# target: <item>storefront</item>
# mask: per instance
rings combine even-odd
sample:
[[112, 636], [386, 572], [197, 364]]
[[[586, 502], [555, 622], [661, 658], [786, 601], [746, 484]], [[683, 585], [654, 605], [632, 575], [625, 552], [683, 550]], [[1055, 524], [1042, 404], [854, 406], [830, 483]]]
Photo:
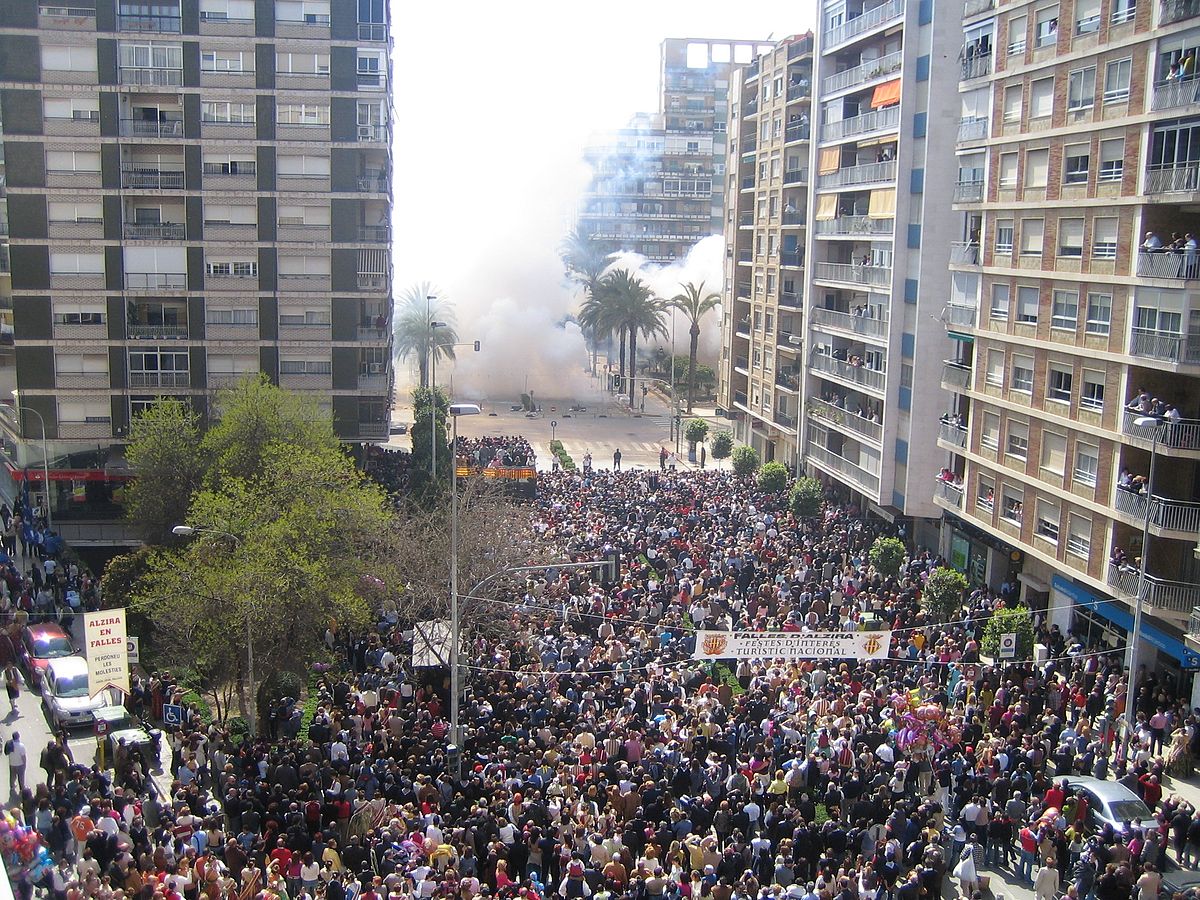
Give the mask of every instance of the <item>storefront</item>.
[[948, 513], [943, 516], [941, 552], [951, 566], [965, 575], [971, 588], [986, 588], [997, 592], [1006, 581], [1015, 582], [1023, 566], [1023, 556], [1013, 548], [979, 528]]

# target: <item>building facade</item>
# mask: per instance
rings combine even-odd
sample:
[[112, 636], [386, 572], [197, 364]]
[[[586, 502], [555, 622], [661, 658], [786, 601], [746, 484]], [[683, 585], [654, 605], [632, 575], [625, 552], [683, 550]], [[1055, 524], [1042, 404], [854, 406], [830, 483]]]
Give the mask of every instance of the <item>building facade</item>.
[[941, 382], [954, 398], [943, 420], [925, 422], [944, 451], [943, 472], [934, 482], [937, 502], [945, 511], [942, 550], [978, 584], [1018, 579], [1027, 602], [1047, 610], [1051, 622], [1119, 650], [1127, 644], [1136, 598], [1142, 596], [1148, 616], [1138, 663], [1168, 674], [1185, 690], [1190, 683], [1187, 620], [1200, 599], [1200, 565], [1192, 551], [1200, 520], [1200, 323], [1196, 233], [1200, 233], [1200, 117], [1194, 65], [1200, 38], [1200, 6], [1191, 0], [1063, 0], [1059, 3], [967, 1], [958, 69], [960, 98], [951, 286], [944, 315], [955, 351], [944, 360]]
[[206, 414], [215, 390], [259, 370], [283, 387], [311, 394], [330, 415], [344, 441], [386, 441], [391, 397], [391, 48], [386, 0], [73, 0], [68, 8], [11, 0], [0, 23], [0, 92], [15, 355], [16, 414], [0, 419], [9, 433], [9, 474], [19, 480], [43, 450], [51, 461], [50, 507], [61, 515], [111, 512], [117, 481], [93, 474], [80, 489], [79, 471], [111, 468], [134, 415], [162, 397], [182, 397]]

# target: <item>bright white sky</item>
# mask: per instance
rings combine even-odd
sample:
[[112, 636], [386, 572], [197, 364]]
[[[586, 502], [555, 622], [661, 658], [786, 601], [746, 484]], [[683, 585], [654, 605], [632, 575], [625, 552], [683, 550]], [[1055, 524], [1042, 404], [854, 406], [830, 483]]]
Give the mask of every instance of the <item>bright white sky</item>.
[[417, 280], [431, 280], [456, 301], [461, 337], [468, 338], [470, 318], [504, 297], [568, 309], [569, 302], [562, 280], [556, 245], [574, 221], [572, 213], [588, 174], [581, 160], [581, 149], [592, 132], [621, 126], [633, 112], [657, 109], [659, 45], [665, 36], [773, 41], [811, 28], [815, 5], [765, 0], [602, 0], [595, 2], [532, 0], [403, 3], [394, 0], [392, 18], [395, 41], [395, 282], [398, 293]]

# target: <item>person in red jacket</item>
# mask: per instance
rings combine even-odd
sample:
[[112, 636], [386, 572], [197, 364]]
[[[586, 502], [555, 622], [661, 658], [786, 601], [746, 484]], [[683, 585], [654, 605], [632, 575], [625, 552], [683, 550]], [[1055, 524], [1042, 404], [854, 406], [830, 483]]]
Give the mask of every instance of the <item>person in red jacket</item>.
[[1046, 791], [1044, 798], [1045, 806], [1052, 807], [1061, 810], [1065, 801], [1068, 790], [1068, 784], [1066, 778], [1056, 785], [1052, 784], [1050, 788]]
[[1138, 779], [1141, 786], [1143, 799], [1149, 809], [1153, 811], [1162, 798], [1162, 788], [1158, 781], [1157, 777], [1148, 773], [1143, 775]]

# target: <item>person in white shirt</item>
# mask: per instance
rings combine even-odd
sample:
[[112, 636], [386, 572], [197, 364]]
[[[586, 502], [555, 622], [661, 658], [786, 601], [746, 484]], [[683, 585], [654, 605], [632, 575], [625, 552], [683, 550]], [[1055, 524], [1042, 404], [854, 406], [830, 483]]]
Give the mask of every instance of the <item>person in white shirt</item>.
[[4, 751], [8, 758], [10, 781], [10, 788], [15, 788], [18, 793], [25, 791], [25, 774], [28, 756], [27, 749], [21, 740], [18, 732], [14, 732], [11, 739], [4, 745]]

